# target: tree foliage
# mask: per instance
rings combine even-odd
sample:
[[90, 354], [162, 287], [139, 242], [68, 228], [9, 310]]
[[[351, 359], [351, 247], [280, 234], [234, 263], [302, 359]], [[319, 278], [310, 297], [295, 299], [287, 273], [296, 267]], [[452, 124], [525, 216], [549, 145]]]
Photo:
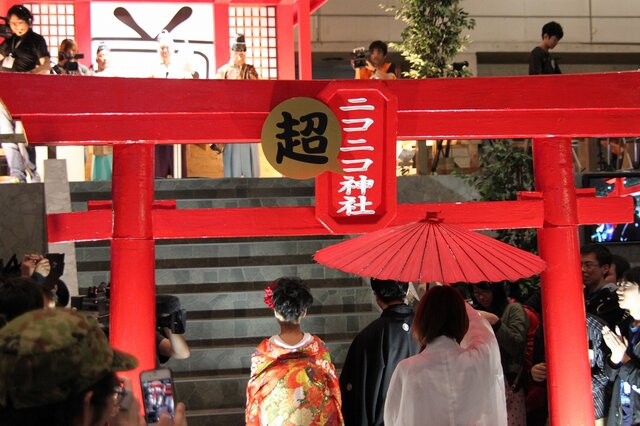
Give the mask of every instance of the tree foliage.
[[[484, 145], [480, 157], [481, 169], [477, 173], [467, 176], [467, 180], [479, 193], [482, 201], [505, 201], [516, 200], [518, 191], [534, 191], [534, 177], [532, 156], [527, 150], [517, 146], [510, 140], [498, 140], [489, 145]], [[506, 229], [496, 231], [496, 238], [501, 241], [532, 253], [537, 253], [537, 235], [535, 229]], [[516, 297], [521, 300], [527, 298], [538, 285], [538, 279], [524, 279], [511, 288], [519, 293]]]
[[407, 25], [401, 34], [402, 38], [402, 43], [391, 43], [391, 47], [399, 51], [411, 64], [411, 70], [402, 74], [406, 77], [413, 78], [430, 78], [467, 76], [471, 73], [465, 68], [460, 70], [454, 69], [450, 63], [457, 54], [463, 51], [470, 40], [469, 35], [463, 35], [463, 31], [475, 28], [475, 21], [460, 6], [460, 0], [398, 0], [398, 5], [381, 5], [386, 11], [394, 13], [396, 20], [401, 20]]

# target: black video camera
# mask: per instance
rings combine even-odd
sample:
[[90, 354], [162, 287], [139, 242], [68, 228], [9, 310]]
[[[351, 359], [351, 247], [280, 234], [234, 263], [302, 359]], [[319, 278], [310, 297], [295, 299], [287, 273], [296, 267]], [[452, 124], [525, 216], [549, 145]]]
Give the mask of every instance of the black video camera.
[[48, 278], [54, 279], [58, 279], [64, 274], [64, 270], [65, 262], [64, 264], [65, 253], [48, 253], [43, 256], [49, 261], [51, 268]]
[[365, 68], [370, 57], [369, 51], [364, 47], [359, 47], [354, 49], [352, 53], [353, 64], [354, 68], [358, 69], [359, 68]]
[[187, 315], [185, 309], [180, 309], [173, 312], [167, 316], [161, 316], [157, 318], [156, 326], [158, 330], [165, 328], [170, 329], [173, 334], [184, 334], [186, 330], [186, 323]]
[[57, 306], [63, 307], [67, 305], [70, 297], [68, 288], [61, 278], [64, 273], [65, 261], [64, 263], [65, 253], [48, 253], [43, 256], [50, 261], [49, 262], [51, 268], [49, 273], [42, 281], [43, 289], [51, 294]]
[[186, 329], [187, 314], [185, 309], [180, 309], [180, 301], [176, 296], [170, 295], [156, 295], [156, 326], [158, 331], [162, 331], [163, 328], [167, 328], [174, 334], [184, 334]]
[[62, 54], [62, 56], [66, 61], [63, 67], [67, 72], [77, 72], [79, 68], [77, 60], [79, 59], [83, 59], [84, 58], [84, 54], [75, 54], [75, 55], [68, 52], [66, 52]]
[[0, 23], [0, 37], [4, 38], [8, 38], [12, 36], [13, 34], [8, 23], [8, 19], [5, 17], [0, 17], [0, 21], [3, 21], [3, 23]]
[[468, 61], [465, 61], [461, 62], [453, 62], [452, 64], [452, 68], [456, 71], [461, 72], [464, 68], [469, 66], [469, 65]]
[[71, 307], [88, 315], [95, 317], [98, 321], [101, 328], [108, 334], [109, 322], [110, 294], [110, 288], [108, 284], [103, 282], [96, 286], [89, 287], [88, 291], [86, 295], [75, 296], [71, 297]]
[[2, 278], [7, 279], [14, 277], [19, 277], [21, 273], [20, 263], [17, 258], [17, 254], [13, 254], [9, 261], [5, 265], [4, 259], [0, 259], [0, 273]]

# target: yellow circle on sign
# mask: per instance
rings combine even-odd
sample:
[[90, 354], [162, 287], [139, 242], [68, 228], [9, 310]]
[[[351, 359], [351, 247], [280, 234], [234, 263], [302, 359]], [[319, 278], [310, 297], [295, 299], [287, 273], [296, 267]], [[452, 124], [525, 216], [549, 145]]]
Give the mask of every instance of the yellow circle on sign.
[[342, 144], [342, 134], [339, 122], [335, 115], [327, 105], [316, 99], [304, 97], [297, 97], [286, 100], [275, 107], [269, 114], [262, 127], [261, 140], [262, 149], [269, 163], [279, 172], [285, 176], [296, 179], [305, 179], [317, 176], [326, 171], [332, 171], [344, 175], [337, 158]]

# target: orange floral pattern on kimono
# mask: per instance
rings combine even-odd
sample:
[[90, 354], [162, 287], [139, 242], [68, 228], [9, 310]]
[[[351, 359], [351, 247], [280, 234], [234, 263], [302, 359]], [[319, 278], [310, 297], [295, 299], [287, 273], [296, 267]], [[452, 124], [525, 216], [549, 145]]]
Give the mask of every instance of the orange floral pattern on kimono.
[[280, 347], [267, 338], [260, 344], [252, 355], [251, 374], [247, 389], [246, 424], [250, 426], [331, 425], [344, 425], [341, 410], [341, 400], [339, 384], [328, 350], [323, 341], [313, 335], [310, 342], [298, 348], [292, 349]]

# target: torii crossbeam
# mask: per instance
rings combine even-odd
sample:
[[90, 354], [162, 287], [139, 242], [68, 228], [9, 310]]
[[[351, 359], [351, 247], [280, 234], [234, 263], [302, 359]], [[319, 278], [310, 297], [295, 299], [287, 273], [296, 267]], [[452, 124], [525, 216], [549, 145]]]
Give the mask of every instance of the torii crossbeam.
[[333, 230], [327, 228], [314, 207], [290, 208], [175, 210], [153, 208], [153, 144], [258, 141], [264, 119], [278, 103], [293, 97], [321, 98], [329, 88], [388, 93], [397, 107], [388, 123], [400, 139], [468, 139], [533, 137], [536, 193], [512, 202], [401, 205], [379, 226], [405, 223], [423, 217], [427, 209], [437, 209], [444, 220], [474, 229], [538, 228], [540, 252], [548, 266], [542, 277], [551, 419], [553, 425], [593, 424], [593, 414], [577, 228], [581, 224], [632, 222], [634, 202], [628, 197], [595, 199], [592, 192], [576, 192], [572, 166], [571, 136], [635, 136], [640, 134], [640, 74], [630, 73], [525, 77], [380, 81], [221, 81], [76, 78], [2, 73], [0, 77], [2, 100], [14, 116], [22, 119], [29, 143], [41, 145], [114, 145], [113, 208], [48, 216], [49, 242], [110, 239], [112, 251], [111, 273], [112, 287], [111, 338], [115, 346], [139, 356], [142, 370], [154, 364], [154, 239], [233, 236], [302, 235], [363, 232], [361, 228]]

